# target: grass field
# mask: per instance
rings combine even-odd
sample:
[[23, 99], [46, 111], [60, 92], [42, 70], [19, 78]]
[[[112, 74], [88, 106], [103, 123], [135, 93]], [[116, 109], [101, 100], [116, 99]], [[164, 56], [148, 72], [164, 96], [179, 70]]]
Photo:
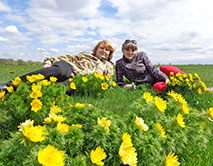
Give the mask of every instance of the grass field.
[[[138, 156], [138, 165], [151, 165], [155, 166], [164, 165], [166, 156], [171, 151], [178, 155], [179, 161], [183, 166], [211, 166], [213, 150], [212, 146], [213, 137], [208, 134], [212, 132], [212, 122], [207, 120], [208, 113], [208, 109], [213, 106], [213, 94], [209, 92], [204, 93], [200, 95], [189, 92], [184, 97], [190, 107], [190, 114], [186, 115], [180, 109], [178, 104], [169, 98], [167, 102], [168, 107], [165, 114], [156, 110], [154, 103], [148, 105], [144, 102], [143, 93], [147, 91], [151, 91], [151, 87], [147, 85], [142, 85], [140, 90], [128, 90], [117, 87], [99, 97], [89, 96], [81, 96], [75, 95], [70, 97], [66, 95], [62, 96], [62, 100], [57, 100], [58, 92], [52, 97], [57, 88], [48, 87], [43, 92], [47, 94], [41, 97], [44, 107], [36, 113], [30, 111], [30, 104], [31, 100], [28, 94], [25, 98], [24, 94], [30, 93], [25, 91], [23, 95], [21, 90], [17, 90], [15, 94], [10, 96], [3, 101], [0, 106], [0, 126], [1, 130], [0, 137], [0, 166], [2, 158], [2, 163], [16, 164], [16, 162], [38, 165], [37, 156], [37, 151], [45, 146], [49, 142], [59, 149], [63, 149], [66, 154], [65, 165], [92, 165], [90, 159], [90, 150], [96, 146], [102, 145], [110, 157], [105, 160], [106, 165], [123, 165], [119, 159], [118, 152], [121, 142], [121, 134], [128, 131], [132, 136], [133, 144], [137, 150]], [[82, 123], [84, 126], [82, 130], [70, 129], [72, 131], [68, 135], [62, 134], [62, 140], [59, 132], [55, 130], [57, 124], [45, 125], [48, 129], [49, 133], [47, 140], [36, 145], [28, 142], [20, 133], [14, 131], [14, 126], [10, 123], [20, 123], [14, 121], [18, 119], [34, 118], [43, 120], [48, 114], [50, 103], [55, 103], [64, 110], [63, 115], [67, 117], [66, 123], [70, 125], [74, 122]], [[42, 63], [11, 62], [13, 63], [0, 63], [0, 82], [6, 82], [17, 76], [23, 75], [42, 67]], [[198, 73], [202, 81], [206, 83], [207, 87], [213, 87], [213, 72], [212, 74], [213, 65], [177, 65], [178, 68], [187, 73]], [[111, 135], [106, 134], [104, 130], [97, 129], [96, 119], [107, 115], [112, 122]], [[147, 132], [141, 132], [138, 128], [134, 126], [134, 119], [136, 115], [142, 117], [151, 129]], [[163, 124], [167, 134], [166, 144], [163, 143], [159, 133], [155, 128], [155, 124], [156, 120]], [[180, 111], [185, 117], [186, 128], [182, 128], [177, 125], [175, 121], [175, 117]], [[71, 106], [77, 103], [82, 103], [96, 107], [78, 108]], [[8, 131], [10, 128], [12, 135], [10, 136]], [[76, 145], [80, 148], [75, 148], [71, 151]], [[26, 86], [21, 88], [26, 90]], [[17, 154], [21, 154], [18, 159]], [[17, 129], [15, 124], [15, 131]], [[168, 98], [168, 96], [163, 97]]]

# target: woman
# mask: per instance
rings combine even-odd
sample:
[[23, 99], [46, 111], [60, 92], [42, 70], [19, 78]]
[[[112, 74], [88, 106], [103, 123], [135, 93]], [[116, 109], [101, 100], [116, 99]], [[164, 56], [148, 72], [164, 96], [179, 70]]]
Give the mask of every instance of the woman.
[[124, 79], [123, 81], [123, 76], [125, 76], [128, 80], [137, 84], [145, 83], [149, 83], [151, 85], [155, 84], [157, 82], [161, 81], [166, 82], [168, 78], [168, 77], [154, 66], [152, 64], [144, 52], [135, 52], [138, 50], [137, 43], [135, 40], [131, 40], [127, 39], [122, 45], [122, 47], [123, 57], [120, 59], [116, 61], [116, 74], [117, 84], [125, 88], [134, 88], [134, 84], [125, 84]]
[[[93, 49], [93, 53], [82, 52], [76, 55], [64, 55], [56, 57], [48, 57], [44, 60], [43, 67], [42, 69], [32, 72], [20, 77], [23, 82], [27, 82], [27, 78], [26, 77], [31, 75], [42, 74], [47, 79], [52, 76], [57, 78], [57, 82], [66, 85], [70, 84], [68, 79], [77, 75], [82, 74], [91, 74], [97, 72], [103, 75], [110, 74], [111, 77], [113, 74], [113, 65], [111, 61], [109, 61], [113, 58], [114, 49], [109, 41], [105, 40], [101, 40]], [[11, 86], [15, 89], [17, 88], [16, 86], [12, 84], [12, 81], [9, 81], [9, 82], [5, 84], [1, 83], [0, 86], [0, 91], [3, 90], [7, 92], [6, 87]]]

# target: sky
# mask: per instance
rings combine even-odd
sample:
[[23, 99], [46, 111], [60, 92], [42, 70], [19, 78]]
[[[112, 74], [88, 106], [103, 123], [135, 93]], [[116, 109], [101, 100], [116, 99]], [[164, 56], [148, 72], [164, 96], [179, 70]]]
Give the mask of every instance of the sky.
[[138, 51], [144, 51], [147, 55], [153, 64], [213, 64], [213, 0], [115, 0], [0, 0], [0, 58], [11, 58], [15, 60], [21, 59], [25, 61], [37, 61], [42, 62], [45, 57], [50, 56], [54, 57], [65, 54], [76, 54], [83, 51], [91, 52], [98, 41], [106, 39], [112, 43], [115, 49], [115, 52], [112, 60], [114, 63], [123, 56], [121, 49], [122, 43], [127, 39], [133, 39], [137, 41], [138, 47]]

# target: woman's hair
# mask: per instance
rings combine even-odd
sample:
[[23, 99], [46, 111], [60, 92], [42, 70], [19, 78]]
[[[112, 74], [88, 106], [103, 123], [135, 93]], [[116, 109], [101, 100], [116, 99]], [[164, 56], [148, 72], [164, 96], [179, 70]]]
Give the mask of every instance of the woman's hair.
[[122, 45], [122, 50], [126, 50], [133, 49], [131, 50], [136, 51], [138, 49], [136, 40], [132, 40], [129, 39], [125, 40], [125, 41]]
[[94, 47], [92, 51], [93, 51], [94, 55], [95, 54], [99, 46], [102, 44], [108, 49], [109, 49], [110, 53], [109, 52], [109, 56], [107, 60], [110, 61], [112, 59], [114, 51], [114, 49], [111, 43], [107, 40], [103, 40], [101, 41]]

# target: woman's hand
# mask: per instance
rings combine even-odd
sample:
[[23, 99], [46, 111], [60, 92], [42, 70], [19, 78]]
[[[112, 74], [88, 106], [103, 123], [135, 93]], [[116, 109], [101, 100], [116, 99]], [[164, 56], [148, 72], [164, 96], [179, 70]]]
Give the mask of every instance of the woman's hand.
[[126, 84], [124, 87], [124, 88], [129, 89], [135, 89], [136, 87], [137, 86], [133, 83], [131, 84]]
[[46, 68], [52, 66], [49, 64], [44, 64], [42, 68]]

